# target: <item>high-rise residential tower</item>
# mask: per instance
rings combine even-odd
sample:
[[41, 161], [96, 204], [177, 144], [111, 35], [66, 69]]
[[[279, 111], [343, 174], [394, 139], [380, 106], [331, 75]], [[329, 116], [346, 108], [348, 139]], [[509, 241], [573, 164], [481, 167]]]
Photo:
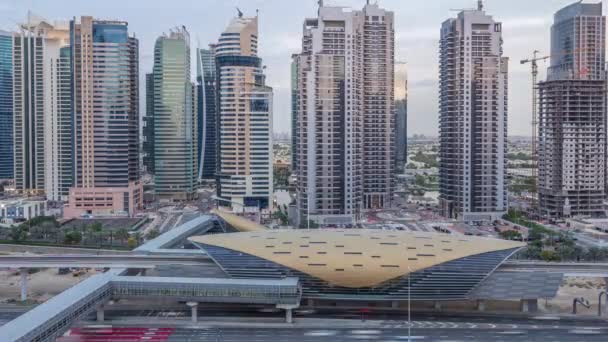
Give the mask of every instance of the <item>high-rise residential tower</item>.
[[2, 31], [0, 29], [0, 179], [14, 179], [14, 152], [13, 148], [14, 144], [13, 137], [13, 33]]
[[445, 216], [466, 221], [489, 221], [500, 217], [508, 210], [506, 178], [506, 162], [508, 65], [508, 57], [503, 57], [502, 42], [502, 25], [484, 12], [481, 0], [476, 10], [462, 10], [455, 18], [448, 19], [442, 24], [440, 39], [440, 92], [439, 105], [440, 165], [439, 169], [440, 203]]
[[198, 130], [198, 152], [199, 160], [198, 179], [214, 179], [216, 171], [217, 151], [217, 122], [216, 99], [216, 89], [215, 50], [215, 45], [211, 44], [209, 49], [197, 49], [197, 74]]
[[50, 88], [52, 96], [45, 99], [45, 105], [49, 110], [45, 111], [44, 123], [45, 159], [45, 191], [48, 200], [67, 202], [70, 188], [73, 184], [73, 148], [72, 144], [73, 136], [72, 109], [71, 68], [71, 62], [69, 41], [69, 23], [62, 23], [60, 28], [56, 26], [55, 34], [46, 38], [46, 49], [51, 58], [46, 62], [50, 64], [50, 78], [46, 83]]
[[602, 3], [587, 3], [577, 2], [559, 10], [555, 15], [551, 31], [551, 59], [546, 81], [538, 84], [539, 100], [538, 188], [540, 215], [547, 217], [593, 216], [604, 215], [604, 201], [606, 197], [606, 156], [607, 142], [605, 44], [606, 19], [602, 12]]
[[394, 80], [395, 115], [395, 164], [396, 172], [403, 173], [407, 162], [407, 98], [408, 94], [407, 73], [406, 63], [395, 63]]
[[220, 37], [215, 52], [218, 126], [217, 195], [221, 198], [220, 205], [230, 207], [234, 211], [270, 209], [273, 185], [272, 148], [272, 88], [266, 86], [262, 60], [257, 56], [258, 40], [258, 17], [244, 17], [240, 14], [233, 19]]
[[297, 163], [297, 149], [296, 147], [298, 142], [297, 125], [297, 103], [298, 93], [297, 70], [296, 55], [292, 55], [292, 61], [290, 66], [291, 76], [291, 162], [292, 172], [296, 175]]
[[305, 19], [303, 27], [302, 52], [293, 56], [295, 89], [294, 114], [296, 121], [294, 132], [296, 140], [297, 204], [299, 223], [305, 226], [308, 219], [321, 224], [353, 224], [364, 210], [388, 207], [391, 201], [394, 172], [395, 115], [394, 106], [394, 14], [369, 2], [361, 11], [348, 11], [338, 7], [323, 6], [321, 1], [317, 18]]
[[197, 129], [196, 94], [193, 90], [193, 85], [191, 81], [190, 54], [190, 36], [185, 27], [178, 27], [159, 37], [156, 41], [154, 55], [153, 81], [154, 85], [154, 170], [155, 190], [157, 197], [175, 200], [190, 200], [196, 196], [198, 170]]
[[69, 29], [67, 23], [58, 23], [52, 24], [40, 18], [35, 18], [30, 15], [27, 22], [19, 26], [19, 32], [15, 34], [13, 44], [13, 60], [14, 158], [15, 185], [20, 192], [31, 194], [46, 194], [49, 200], [59, 201], [66, 198], [68, 189], [71, 184], [71, 161], [63, 159], [67, 156], [71, 159], [72, 137], [69, 68]]
[[133, 215], [142, 208], [143, 193], [139, 173], [139, 161], [138, 150], [139, 146], [138, 79], [138, 40], [128, 35], [128, 23], [121, 21], [99, 20], [84, 15], [78, 22], [75, 18], [70, 23], [71, 58], [73, 97], [74, 152], [73, 158], [74, 176], [74, 185], [69, 191], [69, 204], [64, 210], [64, 217], [78, 217], [84, 215]]

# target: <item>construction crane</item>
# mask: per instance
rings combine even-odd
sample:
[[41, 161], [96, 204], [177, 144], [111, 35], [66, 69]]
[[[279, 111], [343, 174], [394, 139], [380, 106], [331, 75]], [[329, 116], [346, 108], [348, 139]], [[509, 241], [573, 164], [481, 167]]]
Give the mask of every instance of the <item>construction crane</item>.
[[534, 49], [532, 58], [524, 59], [520, 61], [520, 64], [524, 64], [531, 63], [532, 87], [532, 144], [531, 148], [532, 164], [532, 176], [534, 181], [534, 185], [532, 197], [535, 201], [536, 197], [537, 181], [538, 180], [537, 173], [537, 163], [538, 159], [537, 142], [537, 127], [538, 123], [537, 116], [537, 88], [538, 66], [538, 61], [543, 61], [551, 57], [549, 55], [540, 57], [537, 55], [541, 52]]
[[[538, 122], [537, 115], [537, 108], [538, 110], [537, 99], [538, 94], [537, 91], [538, 62], [546, 60], [552, 57], [574, 54], [583, 51], [591, 49], [589, 48], [583, 48], [567, 51], [563, 51], [554, 55], [538, 56], [540, 51], [534, 49], [532, 58], [522, 59], [519, 64], [531, 64], [532, 86], [532, 144], [531, 148], [532, 156], [532, 176], [534, 181], [534, 185], [532, 197], [535, 203], [536, 201], [538, 174], [538, 168], [537, 131]], [[588, 72], [587, 68], [579, 69], [579, 76]]]

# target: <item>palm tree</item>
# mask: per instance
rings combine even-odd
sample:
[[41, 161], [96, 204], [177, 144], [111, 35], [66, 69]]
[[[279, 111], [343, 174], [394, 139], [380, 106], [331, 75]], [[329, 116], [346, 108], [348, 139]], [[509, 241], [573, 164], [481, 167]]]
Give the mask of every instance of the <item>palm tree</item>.
[[115, 232], [115, 236], [119, 241], [123, 242], [129, 238], [129, 232], [124, 228], [120, 228]]

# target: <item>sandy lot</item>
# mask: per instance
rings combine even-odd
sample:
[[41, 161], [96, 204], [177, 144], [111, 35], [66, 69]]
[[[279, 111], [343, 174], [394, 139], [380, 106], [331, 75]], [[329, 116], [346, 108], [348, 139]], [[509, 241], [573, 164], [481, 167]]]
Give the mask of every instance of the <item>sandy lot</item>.
[[[58, 275], [58, 269], [41, 269], [39, 272], [28, 275], [28, 299], [37, 302], [43, 302], [55, 295], [85, 279], [91, 275], [95, 274], [95, 270], [90, 270], [86, 273], [80, 276], [74, 277], [71, 272], [65, 275]], [[7, 302], [13, 300], [20, 300], [20, 274], [16, 271], [0, 271], [0, 302]]]
[[[543, 300], [539, 300], [539, 309], [546, 312], [553, 313], [571, 313], [572, 309], [573, 299], [577, 297], [582, 297], [591, 303], [591, 307], [588, 309], [579, 304], [577, 308], [578, 315], [586, 315], [597, 316], [598, 304], [598, 297], [601, 292], [606, 290], [606, 284], [603, 278], [594, 278], [575, 277], [571, 278], [565, 278], [558, 292], [556, 297], [547, 301]], [[603, 306], [603, 311], [606, 312], [605, 306]]]

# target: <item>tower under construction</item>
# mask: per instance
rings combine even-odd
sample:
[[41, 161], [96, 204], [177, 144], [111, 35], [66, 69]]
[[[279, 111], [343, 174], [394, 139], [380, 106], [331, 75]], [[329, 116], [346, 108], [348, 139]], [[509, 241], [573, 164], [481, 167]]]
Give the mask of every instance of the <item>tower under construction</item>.
[[551, 61], [546, 81], [538, 85], [539, 114], [538, 171], [538, 187], [539, 207], [541, 216], [556, 218], [576, 216], [598, 216], [604, 214], [603, 203], [606, 196], [606, 88], [605, 61], [605, 18], [602, 14], [602, 3], [593, 4], [577, 2], [558, 11], [554, 17], [554, 23], [551, 30]]

